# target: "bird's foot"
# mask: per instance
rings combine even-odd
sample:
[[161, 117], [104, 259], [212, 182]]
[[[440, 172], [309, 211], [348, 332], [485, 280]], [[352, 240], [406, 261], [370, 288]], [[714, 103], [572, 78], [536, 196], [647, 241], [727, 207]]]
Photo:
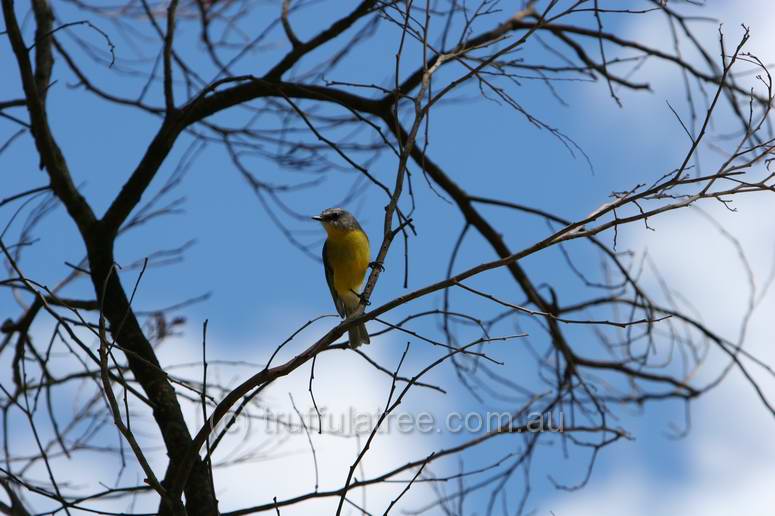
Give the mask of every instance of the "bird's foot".
[[364, 295], [353, 290], [351, 290], [352, 293], [359, 298], [359, 299], [364, 305], [365, 306], [370, 306], [371, 302], [367, 299], [366, 299]]
[[379, 262], [375, 261], [374, 262], [370, 262], [368, 265], [369, 268], [374, 269], [379, 269], [380, 272], [384, 272], [385, 268], [383, 264]]

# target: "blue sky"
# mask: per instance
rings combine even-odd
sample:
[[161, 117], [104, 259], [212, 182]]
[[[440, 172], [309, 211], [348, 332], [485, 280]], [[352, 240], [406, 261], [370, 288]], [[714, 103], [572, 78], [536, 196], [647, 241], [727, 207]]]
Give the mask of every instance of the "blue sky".
[[[470, 100], [443, 105], [431, 115], [429, 154], [467, 191], [547, 209], [569, 219], [582, 217], [607, 200], [609, 193], [657, 178], [680, 163], [689, 141], [665, 103], [666, 99], [686, 116], [680, 75], [672, 67], [648, 62], [638, 77], [653, 77], [653, 93], [618, 92], [625, 107], [620, 108], [611, 100], [605, 82], [556, 84], [568, 106], [560, 105], [539, 81], [525, 81], [513, 91], [524, 108], [571, 137], [589, 157], [593, 171], [581, 156], [572, 156], [551, 133], [536, 128], [511, 109], [476, 97], [476, 87], [466, 88], [459, 96]], [[185, 197], [182, 213], [158, 219], [120, 238], [116, 258], [123, 265], [196, 238], [182, 263], [147, 270], [134, 303], [141, 310], [159, 308], [208, 292], [212, 296], [182, 312], [188, 319], [182, 336], [161, 347], [160, 354], [165, 365], [198, 358], [201, 323], [207, 318], [212, 357], [263, 362], [281, 339], [310, 318], [333, 311], [320, 264], [294, 248], [274, 225], [221, 148], [211, 144], [198, 155], [180, 186], [170, 197]], [[618, 502], [609, 514], [635, 514], [652, 506], [651, 514], [700, 513], [701, 501], [690, 496], [713, 468], [697, 467], [698, 442], [714, 455], [721, 439], [701, 425], [685, 440], [668, 439], [669, 423], [684, 419], [681, 404], [648, 405], [642, 413], [622, 414], [620, 423], [636, 438], [605, 450], [586, 492], [556, 492], [546, 475], [571, 484], [583, 477], [586, 457], [579, 451], [564, 459], [556, 448], [540, 452], [535, 461], [531, 506], [540, 514], [579, 515], [603, 510], [594, 501], [596, 494]], [[72, 86], [74, 77], [58, 61], [49, 98], [49, 116], [75, 180], [100, 215], [131, 172], [160, 122], [153, 116], [103, 102]], [[712, 231], [692, 219], [677, 215], [654, 221], [655, 234], [638, 225], [621, 233], [623, 242], [662, 259], [670, 277], [700, 304], [708, 294], [691, 272], [726, 265], [730, 255], [722, 239], [700, 239], [695, 246], [685, 246], [686, 231]], [[410, 240], [410, 290], [442, 278], [455, 239], [464, 222], [454, 207], [431, 192], [417, 167], [411, 167], [417, 202], [415, 220], [418, 236]], [[44, 284], [55, 284], [84, 253], [74, 226], [60, 207], [36, 229], [37, 243], [24, 252], [24, 273]], [[375, 379], [362, 362], [338, 352], [318, 362], [319, 402], [335, 409], [352, 404], [371, 407], [385, 396], [386, 379]], [[380, 31], [327, 80], [388, 84], [398, 32], [389, 29]], [[25, 135], [0, 157], [3, 196], [46, 183], [43, 172], [36, 170], [31, 139]], [[751, 52], [771, 47], [764, 0], [734, 11], [724, 3], [708, 2], [722, 20], [730, 42], [740, 36], [739, 20], [752, 24]], [[533, 256], [522, 263], [538, 284], [551, 280], [564, 300], [578, 299], [589, 291], [565, 268], [558, 252]], [[354, 170], [329, 174], [319, 187], [286, 196], [297, 212], [312, 214], [339, 202], [357, 176]], [[773, 246], [760, 244], [766, 226], [750, 227], [774, 214], [764, 201], [745, 203], [737, 221], [725, 221], [742, 232], [763, 277]], [[512, 249], [520, 249], [548, 233], [542, 221], [482, 207]], [[277, 472], [269, 463], [223, 474], [224, 509], [268, 501], [240, 483], [247, 475], [270, 483]], [[408, 449], [417, 456], [456, 440], [456, 435], [414, 440], [397, 437], [365, 462], [372, 474]], [[482, 408], [463, 389], [452, 389], [447, 397], [426, 393], [410, 394], [406, 410], [476, 410]], [[699, 421], [713, 422], [713, 412], [739, 408], [745, 418], [760, 421], [755, 404], [742, 411], [732, 393], [753, 394], [733, 381], [729, 391], [720, 390], [699, 403]], [[371, 188], [362, 201], [348, 205], [371, 236], [373, 251], [380, 240], [384, 195]], [[665, 47], [664, 33], [657, 16], [612, 18], [610, 28]], [[402, 242], [395, 242], [373, 299], [378, 304], [402, 293]], [[268, 393], [268, 404], [286, 411], [291, 390], [299, 406], [308, 406], [306, 368], [298, 378], [280, 382]], [[284, 52], [282, 32], [275, 31], [265, 52], [247, 57], [240, 65], [241, 72], [260, 74]], [[311, 176], [284, 170], [266, 159], [250, 160], [251, 171], [266, 182], [296, 184]], [[94, 80], [108, 90], [135, 95], [143, 81], [91, 66]], [[456, 266], [456, 271], [496, 257], [480, 237], [470, 234]], [[504, 271], [492, 271], [471, 283], [506, 298], [522, 301]], [[709, 313], [734, 314], [741, 271], [730, 267], [721, 280], [729, 301], [707, 305]], [[377, 339], [367, 352], [385, 364], [396, 364], [406, 340], [393, 336]], [[321, 20], [341, 13], [321, 3], [309, 15], [293, 18], [294, 28], [302, 38], [316, 32]], [[153, 195], [173, 172], [190, 140], [182, 137], [147, 195]], [[192, 63], [201, 63], [196, 31], [182, 26], [177, 46]], [[13, 79], [0, 83], [0, 98], [10, 98], [17, 89], [17, 76], [3, 39], [1, 69]], [[288, 220], [305, 244], [322, 243], [322, 231], [312, 222]], [[504, 453], [500, 441], [494, 443], [466, 459], [466, 466], [491, 463]], [[337, 462], [344, 449], [325, 440], [321, 454], [329, 453], [332, 486], [345, 477]], [[336, 321], [328, 318], [307, 331], [282, 356], [304, 348]], [[484, 315], [493, 313], [480, 300], [454, 292], [456, 307]], [[585, 245], [573, 244], [569, 248], [588, 271], [597, 270], [598, 257]], [[387, 154], [369, 167], [383, 181], [392, 183], [395, 162]], [[433, 352], [416, 342], [407, 365], [416, 371]], [[439, 307], [439, 295], [392, 313], [391, 322], [421, 307]], [[0, 313], [16, 316], [19, 309], [7, 291], [0, 292]], [[303, 440], [288, 444], [294, 461], [309, 465]], [[508, 351], [507, 375], [532, 374]], [[751, 456], [737, 450], [729, 456], [729, 469], [743, 468]], [[132, 49], [116, 36], [118, 65], [133, 57]], [[433, 379], [451, 387], [456, 383], [450, 367], [433, 373]], [[90, 285], [83, 280], [66, 292], [71, 297], [90, 296]], [[757, 454], [768, 447], [755, 430], [749, 437]], [[219, 373], [232, 380], [250, 373], [244, 369], [224, 369]], [[62, 21], [76, 18], [64, 2], [56, 7]], [[417, 48], [409, 48], [404, 69], [417, 66]], [[718, 332], [733, 332], [733, 320], [718, 319]], [[473, 497], [465, 514], [475, 514], [485, 498]], [[421, 485], [412, 501], [420, 506], [430, 493]], [[712, 46], [717, 25], [709, 24], [702, 32]], [[159, 103], [161, 86], [154, 83], [148, 102]], [[537, 45], [526, 46], [526, 58], [542, 55]], [[442, 465], [437, 474], [458, 470], [455, 461]], [[125, 286], [133, 283], [137, 270], [122, 273]], [[570, 331], [582, 347], [590, 333]], [[438, 333], [434, 324], [419, 323], [416, 330]], [[99, 37], [77, 27], [79, 34], [100, 45]], [[647, 494], [656, 489], [669, 494], [657, 502]], [[8, 220], [14, 206], [0, 208], [0, 220]], [[3, 123], [0, 136], [10, 135], [16, 128]], [[223, 120], [238, 120], [239, 113], [226, 113]], [[730, 120], [723, 110], [717, 127]], [[267, 15], [278, 7], [267, 3]]]

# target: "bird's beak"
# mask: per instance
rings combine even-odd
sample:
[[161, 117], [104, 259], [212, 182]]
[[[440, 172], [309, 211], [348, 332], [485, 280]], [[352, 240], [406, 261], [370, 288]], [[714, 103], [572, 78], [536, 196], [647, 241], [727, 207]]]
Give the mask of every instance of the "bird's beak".
[[322, 217], [318, 215], [314, 216], [312, 216], [311, 219], [318, 221], [322, 221]]

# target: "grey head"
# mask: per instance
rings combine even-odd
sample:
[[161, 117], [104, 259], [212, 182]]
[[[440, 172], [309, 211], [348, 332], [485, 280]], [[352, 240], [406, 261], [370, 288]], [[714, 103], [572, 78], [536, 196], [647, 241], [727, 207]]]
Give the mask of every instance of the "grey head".
[[347, 230], [362, 229], [354, 216], [347, 211], [341, 208], [329, 208], [322, 211], [320, 214], [311, 218], [318, 221], [325, 226], [340, 230]]

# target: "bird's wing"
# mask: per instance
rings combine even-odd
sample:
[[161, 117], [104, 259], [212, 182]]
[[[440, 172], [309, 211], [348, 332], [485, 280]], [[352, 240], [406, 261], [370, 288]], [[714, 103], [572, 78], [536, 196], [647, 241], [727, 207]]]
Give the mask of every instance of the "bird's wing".
[[337, 311], [342, 318], [346, 317], [344, 302], [339, 297], [336, 292], [334, 287], [333, 270], [328, 262], [327, 251], [327, 242], [323, 245], [322, 256], [327, 283]]

